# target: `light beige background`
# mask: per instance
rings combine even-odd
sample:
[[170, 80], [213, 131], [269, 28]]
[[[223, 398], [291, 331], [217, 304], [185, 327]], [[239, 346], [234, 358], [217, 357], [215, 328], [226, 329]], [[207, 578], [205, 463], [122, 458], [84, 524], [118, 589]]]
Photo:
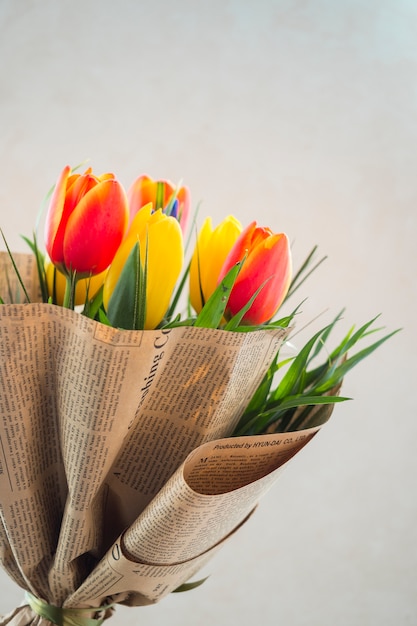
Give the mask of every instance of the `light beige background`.
[[[210, 577], [203, 587], [186, 595], [171, 596], [153, 608], [117, 610], [114, 625], [185, 625], [397, 626], [417, 624], [416, 386], [415, 365], [417, 150], [417, 3], [413, 0], [288, 0], [134, 1], [0, 0], [0, 49], [1, 225], [13, 250], [25, 250], [19, 234], [31, 234], [42, 199], [65, 163], [75, 165], [88, 157], [97, 173], [113, 170], [127, 187], [139, 173], [185, 181], [191, 187], [194, 205], [201, 203], [200, 216], [212, 215], [215, 222], [231, 211], [246, 224], [254, 218], [291, 236], [296, 266], [315, 243], [329, 258], [296, 301], [309, 297], [303, 308], [303, 323], [327, 310], [316, 324], [324, 325], [344, 306], [348, 307], [340, 331], [382, 312], [381, 324], [405, 329], [347, 378], [344, 391], [355, 400], [338, 407], [330, 424], [291, 465], [262, 503], [256, 515], [207, 568]], [[21, 592], [0, 573], [0, 614], [21, 601]]]

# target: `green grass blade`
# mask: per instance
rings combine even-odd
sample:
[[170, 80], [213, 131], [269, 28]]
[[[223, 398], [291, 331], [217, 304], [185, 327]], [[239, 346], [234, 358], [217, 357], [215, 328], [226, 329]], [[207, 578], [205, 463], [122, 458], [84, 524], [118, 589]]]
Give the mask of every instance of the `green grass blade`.
[[185, 271], [177, 288], [169, 308], [167, 313], [166, 318], [169, 321], [174, 314], [180, 298], [184, 289], [184, 288], [189, 276], [191, 261], [190, 261]]
[[22, 236], [23, 239], [27, 244], [31, 250], [35, 257], [37, 268], [38, 276], [41, 292], [42, 299], [43, 303], [48, 302], [49, 296], [46, 277], [45, 264], [45, 256], [41, 252], [37, 244], [36, 233], [33, 233], [33, 241], [26, 237]]
[[343, 361], [335, 370], [332, 376], [323, 384], [315, 388], [315, 392], [320, 393], [324, 393], [334, 386], [341, 382], [347, 373], [360, 362], [367, 357], [390, 338], [396, 334], [401, 329], [397, 329], [365, 348], [356, 353], [351, 357]]
[[229, 272], [226, 275], [219, 286], [215, 290], [203, 307], [196, 319], [194, 326], [208, 328], [218, 328], [223, 318], [225, 309], [232, 289], [241, 268], [243, 262], [239, 262], [233, 266]]
[[317, 250], [317, 246], [314, 247], [305, 260], [291, 281], [290, 286], [288, 292], [284, 301], [290, 298], [295, 292], [311, 275], [327, 258], [327, 256], [322, 257], [309, 271], [307, 271], [313, 260], [315, 254]]
[[236, 330], [240, 325], [245, 314], [249, 310], [256, 298], [259, 294], [263, 288], [270, 279], [267, 279], [256, 291], [245, 305], [236, 315], [231, 318], [225, 326], [225, 330], [232, 331]]
[[[15, 262], [12, 254], [9, 247], [6, 239], [2, 230], [0, 228], [0, 232], [4, 242], [8, 254], [17, 277], [19, 283], [22, 289], [26, 299], [28, 303], [30, 303], [30, 299], [19, 271]], [[11, 300], [12, 302], [12, 297]]]
[[91, 319], [96, 319], [99, 310], [103, 303], [103, 285], [97, 292], [90, 300], [87, 295], [87, 299], [84, 307], [83, 314]]
[[284, 417], [290, 410], [303, 406], [307, 406], [330, 405], [350, 400], [348, 397], [336, 396], [320, 396], [297, 395], [288, 397], [275, 408], [254, 416], [250, 420], [245, 423], [240, 422], [232, 436], [237, 436], [263, 434], [273, 424]]
[[146, 306], [146, 300], [143, 296], [145, 292], [143, 283], [145, 278], [140, 259], [139, 242], [132, 249], [127, 259], [108, 303], [107, 316], [112, 326], [120, 328], [135, 330], [142, 330], [145, 310]]
[[188, 591], [198, 587], [202, 585], [208, 578], [209, 577], [205, 577], [205, 578], [192, 582], [182, 584], [171, 593], [176, 593]]
[[291, 365], [276, 389], [272, 395], [272, 399], [276, 401], [300, 392], [303, 387], [303, 385], [306, 373], [306, 368], [310, 354], [313, 349], [315, 344], [320, 338], [327, 328], [327, 327], [317, 332], [313, 336], [305, 345], [294, 359]]

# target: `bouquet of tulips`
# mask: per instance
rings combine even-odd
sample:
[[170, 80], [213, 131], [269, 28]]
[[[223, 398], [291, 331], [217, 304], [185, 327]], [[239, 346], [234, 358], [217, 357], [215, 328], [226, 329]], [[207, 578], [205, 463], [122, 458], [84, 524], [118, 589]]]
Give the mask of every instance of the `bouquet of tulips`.
[[289, 461], [310, 441], [329, 418], [335, 403], [346, 400], [339, 392], [346, 373], [390, 337], [392, 332], [356, 349], [375, 329], [373, 319], [357, 329], [351, 328], [334, 349], [327, 348], [329, 337], [340, 317], [314, 334], [300, 350], [288, 349], [299, 305], [282, 317], [276, 313], [321, 261], [315, 262], [315, 247], [299, 270], [293, 273], [288, 237], [252, 223], [245, 227], [231, 215], [214, 228], [208, 217], [197, 234], [186, 235], [192, 213], [189, 188], [139, 175], [127, 193], [113, 174], [94, 175], [90, 169], [81, 175], [65, 167], [50, 194], [45, 223], [44, 254], [36, 236], [27, 240], [32, 252], [25, 255], [4, 251], [0, 258], [1, 415], [1, 496], [0, 555], [4, 569], [26, 592], [26, 602], [0, 622], [23, 625], [36, 621], [91, 626], [109, 617], [117, 603], [135, 606], [159, 602], [167, 593], [193, 588], [202, 581], [187, 582], [245, 521]]

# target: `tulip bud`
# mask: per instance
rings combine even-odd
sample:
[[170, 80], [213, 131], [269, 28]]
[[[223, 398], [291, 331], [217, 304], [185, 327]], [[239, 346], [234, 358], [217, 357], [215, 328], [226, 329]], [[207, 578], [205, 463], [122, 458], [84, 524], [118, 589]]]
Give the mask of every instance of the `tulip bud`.
[[228, 318], [232, 317], [244, 307], [260, 287], [262, 287], [251, 306], [244, 316], [243, 321], [248, 324], [257, 325], [267, 322], [273, 317], [282, 303], [288, 291], [290, 285], [292, 272], [292, 265], [290, 249], [288, 238], [285, 233], [275, 234], [268, 228], [258, 227], [254, 220], [240, 235], [224, 263], [218, 278], [219, 284], [233, 265], [245, 258], [245, 261], [239, 273], [230, 295], [225, 313]]
[[179, 186], [176, 188], [169, 180], [163, 180], [155, 181], [145, 174], [138, 177], [131, 186], [128, 192], [128, 201], [131, 221], [141, 208], [151, 202], [155, 211], [162, 208], [162, 212], [168, 216], [176, 218], [180, 224], [183, 233], [185, 233], [189, 218], [191, 199], [189, 188], [185, 186]]
[[215, 289], [217, 285], [219, 275], [227, 256], [242, 230], [240, 222], [231, 215], [227, 217], [213, 230], [211, 218], [206, 218], [199, 233], [190, 266], [190, 297], [191, 305], [198, 314]]
[[66, 166], [61, 173], [52, 195], [46, 219], [45, 232], [45, 246], [52, 263], [66, 274], [75, 273], [79, 277], [91, 276], [102, 272], [109, 266], [124, 236], [128, 222], [127, 198], [124, 189], [112, 174], [105, 174], [99, 177], [94, 176], [89, 168], [83, 175], [71, 174], [70, 166]]

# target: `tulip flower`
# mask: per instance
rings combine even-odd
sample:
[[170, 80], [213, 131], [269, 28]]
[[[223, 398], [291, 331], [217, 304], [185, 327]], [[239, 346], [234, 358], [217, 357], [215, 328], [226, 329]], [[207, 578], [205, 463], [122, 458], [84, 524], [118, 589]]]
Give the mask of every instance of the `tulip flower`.
[[120, 183], [109, 173], [96, 177], [89, 168], [84, 174], [71, 174], [70, 166], [66, 166], [62, 171], [52, 195], [46, 219], [45, 232], [45, 246], [51, 262], [66, 275], [75, 273], [77, 277], [85, 277], [101, 273], [109, 266], [124, 236], [128, 223], [128, 209], [126, 193]]
[[[50, 262], [45, 267], [46, 282], [49, 296], [53, 298], [55, 304], [62, 306], [64, 302], [66, 287], [67, 277], [61, 272]], [[76, 284], [73, 305], [76, 306], [85, 304], [86, 300], [92, 298], [98, 291], [103, 284], [106, 275], [106, 271], [101, 273], [87, 278], [78, 280]]]
[[291, 282], [292, 264], [288, 238], [285, 233], [275, 234], [268, 228], [259, 227], [254, 221], [241, 233], [223, 265], [218, 278], [218, 284], [234, 265], [246, 257], [232, 290], [226, 308], [225, 314], [229, 319], [242, 309], [261, 286], [261, 290], [242, 320], [247, 324], [258, 325], [269, 321], [275, 314], [282, 303], [287, 293]]
[[156, 328], [163, 318], [169, 306], [173, 291], [179, 277], [183, 263], [184, 251], [182, 231], [178, 222], [174, 217], [165, 215], [161, 210], [154, 211], [151, 203], [138, 211], [134, 217], [127, 234], [116, 255], [108, 271], [103, 290], [103, 306], [108, 313], [111, 304], [111, 297], [114, 291], [125, 264], [135, 244], [139, 242], [141, 266], [146, 268], [146, 311], [144, 329], [148, 330]]
[[206, 218], [199, 233], [190, 266], [190, 297], [191, 305], [198, 314], [202, 307], [216, 288], [219, 275], [229, 253], [242, 231], [242, 226], [236, 218], [230, 215], [213, 229], [211, 218]]
[[169, 216], [175, 217], [179, 221], [183, 233], [185, 233], [188, 221], [190, 209], [191, 199], [189, 188], [185, 186], [180, 186], [176, 188], [169, 180], [161, 180], [155, 181], [144, 173], [135, 180], [128, 191], [128, 199], [130, 215], [130, 220], [132, 220], [139, 210], [150, 202], [155, 210], [162, 209], [162, 212]]

